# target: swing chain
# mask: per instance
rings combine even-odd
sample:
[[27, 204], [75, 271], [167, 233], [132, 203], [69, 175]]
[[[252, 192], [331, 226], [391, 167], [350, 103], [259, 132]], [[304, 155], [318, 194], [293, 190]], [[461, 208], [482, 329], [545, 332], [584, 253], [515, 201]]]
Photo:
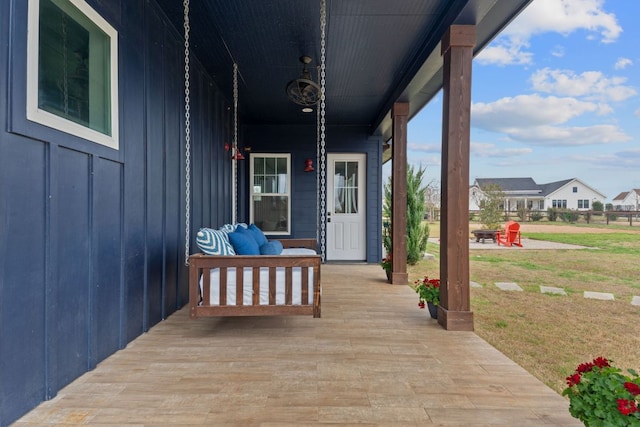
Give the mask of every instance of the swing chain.
[[191, 173], [190, 168], [191, 141], [190, 116], [190, 48], [189, 37], [190, 33], [189, 10], [189, 0], [183, 0], [184, 16], [184, 74], [185, 128], [185, 266], [189, 266], [190, 242], [190, 177]]
[[320, 164], [321, 186], [320, 192], [321, 202], [321, 252], [323, 263], [326, 259], [326, 218], [327, 214], [326, 209], [326, 143], [325, 138], [326, 126], [325, 128], [326, 120], [326, 63], [326, 0], [321, 0], [320, 8], [321, 26], [321, 49], [320, 82], [321, 93], [320, 102]]
[[232, 215], [232, 220], [234, 224], [237, 222], [238, 212], [238, 205], [237, 201], [238, 195], [238, 176], [237, 167], [238, 145], [238, 65], [234, 61], [233, 68], [233, 139], [232, 143], [233, 149], [233, 159], [236, 159], [232, 163], [232, 178], [233, 182], [232, 201], [233, 210]]

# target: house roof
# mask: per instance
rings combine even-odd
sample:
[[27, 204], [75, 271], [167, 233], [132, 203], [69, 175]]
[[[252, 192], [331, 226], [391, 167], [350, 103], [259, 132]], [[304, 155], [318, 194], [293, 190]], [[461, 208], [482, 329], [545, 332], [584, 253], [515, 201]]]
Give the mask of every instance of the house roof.
[[479, 178], [474, 181], [480, 188], [493, 184], [500, 186], [503, 192], [508, 193], [521, 193], [530, 192], [539, 193], [540, 191], [539, 185], [531, 178]]
[[550, 183], [540, 185], [541, 193], [541, 195], [546, 196], [555, 192], [574, 180], [577, 180], [574, 178], [570, 178], [572, 179], [567, 179]]
[[628, 195], [629, 193], [628, 191], [626, 192], [622, 192], [617, 195], [613, 200], [614, 201], [618, 200], [621, 201], [625, 199]]
[[[410, 102], [410, 118], [417, 113], [442, 87], [443, 65], [440, 42], [449, 25], [476, 25], [477, 41], [474, 53], [479, 52], [532, 0], [350, 0], [327, 0], [326, 55], [327, 124], [367, 126], [372, 134], [383, 135], [384, 140], [391, 138], [391, 118], [389, 112], [394, 102]], [[239, 113], [243, 124], [316, 124], [316, 114], [301, 113], [301, 107], [288, 100], [285, 92], [286, 83], [300, 76], [302, 65], [298, 58], [306, 54], [313, 59], [310, 69], [314, 80], [318, 81], [316, 69], [321, 57], [320, 0], [248, 0], [242, 1], [209, 0], [190, 2], [191, 50], [228, 99], [232, 99], [232, 78], [233, 62], [237, 63], [239, 72]], [[156, 0], [179, 32], [183, 34], [183, 16], [182, 1]]]
[[475, 180], [475, 185], [482, 187], [491, 184], [495, 184], [499, 185], [503, 192], [507, 195], [513, 197], [532, 197], [530, 196], [546, 197], [564, 187], [573, 181], [577, 181], [605, 198], [606, 196], [576, 178], [572, 178], [544, 184], [538, 184], [531, 178], [479, 178]]

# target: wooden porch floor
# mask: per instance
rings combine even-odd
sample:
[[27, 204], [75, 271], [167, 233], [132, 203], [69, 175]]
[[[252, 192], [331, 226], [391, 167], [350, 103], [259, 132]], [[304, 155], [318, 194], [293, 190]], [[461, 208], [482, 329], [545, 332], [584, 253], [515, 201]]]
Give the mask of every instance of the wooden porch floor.
[[187, 308], [179, 311], [58, 393], [57, 397], [42, 404], [14, 424], [18, 427], [45, 425], [202, 426], [306, 426], [326, 424], [370, 426], [581, 426], [579, 422], [569, 415], [567, 401], [471, 332], [447, 332], [429, 318], [428, 311], [418, 309], [416, 294], [408, 287], [387, 285], [379, 265], [328, 265], [322, 267], [322, 318], [300, 317], [189, 319]]

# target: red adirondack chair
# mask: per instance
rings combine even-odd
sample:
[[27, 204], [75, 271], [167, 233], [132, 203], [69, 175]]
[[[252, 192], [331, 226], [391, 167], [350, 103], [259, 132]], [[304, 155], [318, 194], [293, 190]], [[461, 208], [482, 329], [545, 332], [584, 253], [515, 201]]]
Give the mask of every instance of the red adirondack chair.
[[522, 247], [520, 231], [520, 224], [514, 221], [508, 221], [505, 225], [503, 230], [499, 230], [496, 235], [497, 244], [500, 245], [502, 244], [508, 247], [515, 246]]

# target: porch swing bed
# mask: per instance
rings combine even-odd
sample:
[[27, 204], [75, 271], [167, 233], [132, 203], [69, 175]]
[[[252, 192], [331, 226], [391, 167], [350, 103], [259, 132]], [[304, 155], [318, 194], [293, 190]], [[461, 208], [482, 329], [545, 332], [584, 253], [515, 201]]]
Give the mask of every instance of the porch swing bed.
[[309, 315], [319, 319], [321, 315], [321, 255], [315, 255], [316, 240], [312, 239], [280, 239], [284, 251], [279, 255], [208, 255], [201, 253], [191, 255], [189, 259], [189, 279], [190, 317], [241, 316]]
[[[235, 60], [233, 66], [233, 123], [232, 164], [233, 200], [232, 225], [226, 224], [220, 230], [202, 229], [198, 233], [198, 240], [206, 233], [209, 247], [203, 247], [197, 239], [198, 245], [204, 253], [189, 254], [190, 216], [190, 163], [189, 28], [189, 0], [184, 0], [185, 54], [185, 140], [186, 178], [185, 201], [186, 213], [185, 264], [189, 266], [189, 295], [190, 317], [310, 315], [317, 319], [321, 314], [321, 278], [320, 267], [324, 257], [326, 204], [323, 197], [318, 199], [317, 238], [287, 239], [267, 242], [266, 236], [255, 225], [237, 224], [238, 165], [236, 161], [244, 159], [238, 148], [238, 66]], [[326, 0], [320, 0], [321, 22], [321, 63], [319, 73], [320, 85], [313, 83], [317, 96], [305, 106], [317, 106], [317, 159], [321, 169], [317, 177], [318, 194], [325, 194], [326, 155], [325, 144], [325, 90]], [[254, 243], [261, 247], [259, 251], [228, 250], [230, 238], [238, 232], [242, 235], [247, 230], [252, 231]], [[262, 244], [277, 243], [278, 249], [262, 251]], [[309, 100], [291, 99], [297, 103]]]

